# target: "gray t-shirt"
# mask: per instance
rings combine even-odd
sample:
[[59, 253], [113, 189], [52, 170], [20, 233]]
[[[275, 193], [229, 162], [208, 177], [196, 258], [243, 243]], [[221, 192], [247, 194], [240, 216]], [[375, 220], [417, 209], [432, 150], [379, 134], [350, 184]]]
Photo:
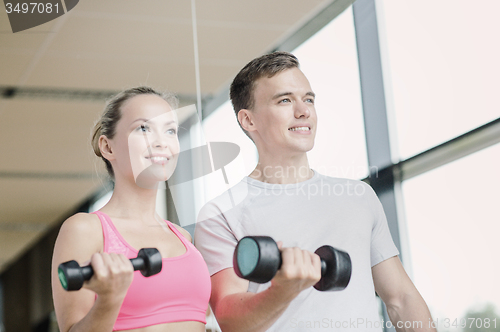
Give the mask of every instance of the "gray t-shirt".
[[[200, 212], [195, 229], [195, 244], [207, 263], [210, 275], [233, 266], [232, 260], [235, 247], [241, 238], [248, 235], [266, 235], [283, 242], [283, 247], [298, 247], [313, 252], [321, 246], [327, 244], [349, 253], [352, 263], [352, 274], [350, 282], [345, 290], [333, 292], [320, 292], [311, 287], [303, 291], [289, 306], [283, 314], [268, 331], [381, 331], [381, 327], [371, 270], [373, 266], [399, 253], [393, 242], [382, 206], [372, 188], [362, 181], [328, 177], [315, 172], [312, 178], [295, 184], [268, 184], [246, 177], [239, 183], [204, 206]], [[258, 284], [251, 282], [247, 291], [257, 293], [269, 288], [270, 283]]]

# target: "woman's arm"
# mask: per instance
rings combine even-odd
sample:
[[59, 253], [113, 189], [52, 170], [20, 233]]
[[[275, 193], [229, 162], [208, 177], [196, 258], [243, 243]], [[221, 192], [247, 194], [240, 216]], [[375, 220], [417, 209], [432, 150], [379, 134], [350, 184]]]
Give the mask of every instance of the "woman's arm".
[[[52, 288], [55, 310], [59, 327], [62, 332], [71, 331], [111, 331], [118, 315], [122, 303], [133, 277], [133, 269], [129, 260], [122, 255], [114, 254], [99, 254], [103, 246], [102, 229], [97, 216], [83, 213], [79, 213], [66, 220], [61, 228], [55, 244], [52, 262]], [[60, 284], [57, 271], [59, 264], [71, 260], [75, 260], [82, 266], [88, 263], [90, 257], [94, 273], [93, 277], [78, 291], [65, 291]]]

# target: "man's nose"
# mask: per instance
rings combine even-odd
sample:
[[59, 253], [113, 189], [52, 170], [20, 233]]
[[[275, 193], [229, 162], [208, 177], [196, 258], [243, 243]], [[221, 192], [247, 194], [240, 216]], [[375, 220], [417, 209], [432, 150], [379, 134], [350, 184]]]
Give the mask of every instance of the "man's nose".
[[309, 107], [306, 103], [302, 101], [298, 101], [295, 105], [295, 117], [298, 118], [304, 117], [308, 119], [311, 113], [309, 109]]

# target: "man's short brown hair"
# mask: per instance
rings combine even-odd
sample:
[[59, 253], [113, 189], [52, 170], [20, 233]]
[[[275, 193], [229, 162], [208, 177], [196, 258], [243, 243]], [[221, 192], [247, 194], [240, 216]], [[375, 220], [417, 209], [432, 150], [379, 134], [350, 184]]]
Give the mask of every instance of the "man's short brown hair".
[[[236, 116], [238, 116], [239, 111], [242, 109], [252, 110], [255, 102], [253, 94], [257, 80], [263, 77], [270, 78], [279, 73], [287, 69], [295, 68], [299, 68], [299, 61], [293, 54], [286, 52], [275, 52], [273, 53], [267, 54], [250, 61], [235, 77], [230, 87], [230, 97]], [[246, 131], [242, 128], [245, 133], [250, 137]], [[238, 124], [241, 126], [238, 120]]]

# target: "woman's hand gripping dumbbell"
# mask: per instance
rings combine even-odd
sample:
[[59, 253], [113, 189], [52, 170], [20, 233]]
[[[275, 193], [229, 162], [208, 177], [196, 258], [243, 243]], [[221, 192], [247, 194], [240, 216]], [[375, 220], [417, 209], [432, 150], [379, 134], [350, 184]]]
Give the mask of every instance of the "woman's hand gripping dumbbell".
[[[72, 260], [64, 263], [61, 263], [58, 268], [58, 276], [63, 288], [68, 291], [79, 290], [83, 285], [83, 283], [91, 278], [93, 274], [92, 266], [89, 265], [81, 267], [79, 265], [76, 261]], [[161, 255], [156, 248], [143, 248], [138, 253], [138, 257], [129, 260], [133, 266], [134, 270], [140, 270], [142, 274], [146, 277], [154, 275], [160, 272], [162, 268], [162, 260]]]
[[[266, 236], [248, 236], [241, 239], [235, 249], [233, 257], [233, 266], [236, 273], [241, 278], [258, 283], [266, 283], [272, 279], [280, 268], [282, 263], [281, 254], [276, 242], [270, 237]], [[327, 245], [317, 248], [315, 252], [321, 259], [321, 278], [319, 282], [314, 285], [314, 288], [321, 291], [335, 291], [345, 289], [349, 283], [352, 270], [351, 260], [349, 254]]]

